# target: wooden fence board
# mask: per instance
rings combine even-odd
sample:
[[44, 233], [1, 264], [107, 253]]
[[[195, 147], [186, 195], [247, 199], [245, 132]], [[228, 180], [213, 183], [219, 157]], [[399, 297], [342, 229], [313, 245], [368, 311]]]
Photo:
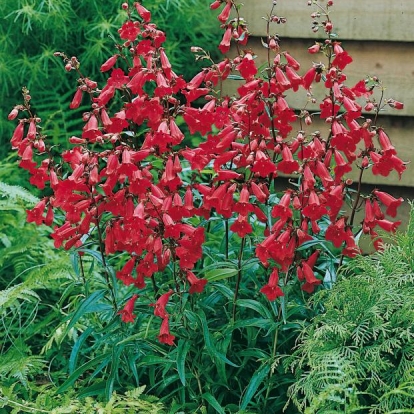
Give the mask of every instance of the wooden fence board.
[[[343, 70], [348, 75], [347, 85], [352, 86], [369, 75], [376, 76], [380, 79], [386, 89], [384, 94], [386, 98], [392, 98], [404, 102], [404, 110], [398, 110], [386, 109], [394, 116], [414, 116], [414, 43], [391, 44], [375, 42], [355, 42], [349, 41], [343, 43], [343, 46], [355, 60]], [[321, 54], [312, 55], [307, 52], [307, 48], [313, 44], [313, 40], [293, 39], [286, 39], [281, 41], [281, 51], [286, 50], [300, 62], [302, 66], [299, 72], [302, 76], [312, 65], [312, 62], [326, 62], [326, 58]], [[257, 56], [257, 66], [266, 61], [267, 57], [267, 50], [262, 46], [259, 38], [251, 38], [249, 46]], [[289, 101], [294, 108], [301, 109], [306, 101], [306, 92], [302, 90], [302, 92], [294, 94]], [[316, 84], [312, 91], [317, 99], [323, 99], [325, 91], [323, 87]], [[226, 92], [234, 92], [237, 87], [237, 82], [228, 82]], [[314, 110], [319, 109], [314, 104]]]
[[[398, 41], [407, 42], [414, 41], [414, 31], [413, 27], [414, 15], [414, 0], [335, 0], [334, 5], [331, 9], [331, 16], [336, 31], [341, 39], [366, 40]], [[313, 33], [311, 29], [312, 21], [310, 14], [315, 10], [315, 6], [308, 7], [305, 0], [278, 0], [274, 13], [278, 16], [287, 17], [287, 23], [282, 25], [272, 24], [272, 30], [283, 37], [300, 38], [324, 38], [323, 33]], [[271, 10], [272, 0], [242, 0], [243, 5], [241, 14], [247, 21], [252, 35], [266, 36], [266, 26], [261, 16], [267, 16]]]

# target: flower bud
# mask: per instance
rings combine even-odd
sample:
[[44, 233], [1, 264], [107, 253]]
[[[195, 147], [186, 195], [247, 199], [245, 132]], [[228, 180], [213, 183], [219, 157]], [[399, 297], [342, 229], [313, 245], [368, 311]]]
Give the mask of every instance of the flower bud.
[[17, 107], [13, 108], [11, 112], [10, 112], [8, 116], [8, 120], [13, 120], [17, 117], [18, 113], [18, 109], [16, 108]]

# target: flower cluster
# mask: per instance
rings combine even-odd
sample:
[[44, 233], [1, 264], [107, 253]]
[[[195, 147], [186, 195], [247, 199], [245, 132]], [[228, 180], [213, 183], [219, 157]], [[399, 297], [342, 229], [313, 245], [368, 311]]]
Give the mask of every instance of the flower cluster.
[[[370, 168], [373, 174], [386, 176], [395, 170], [400, 176], [405, 168], [384, 130], [363, 117], [361, 112], [380, 108], [373, 97], [374, 80], [366, 80], [347, 87], [344, 70], [353, 60], [338, 42], [331, 37], [332, 25], [328, 20], [323, 25], [328, 38], [324, 44], [317, 43], [309, 49], [310, 53], [324, 53], [328, 58], [329, 65], [315, 64], [301, 77], [299, 62], [286, 51], [281, 50], [277, 36], [269, 34], [262, 44], [269, 50], [266, 68], [260, 72], [253, 52], [245, 47], [250, 36], [234, 0], [216, 0], [211, 5], [212, 10], [223, 7], [218, 17], [224, 32], [219, 48], [226, 55], [234, 44], [234, 58], [225, 56], [221, 62], [212, 62], [207, 52], [194, 47], [197, 59], [209, 62], [203, 70], [188, 82], [174, 72], [163, 46], [167, 36], [151, 22], [151, 13], [139, 3], [121, 5], [129, 16], [118, 32], [123, 43], [117, 46], [117, 52], [101, 65], [101, 71], [109, 74], [103, 87], [82, 74], [78, 60], [57, 52], [64, 60], [66, 70], [78, 73], [78, 85], [69, 108], [77, 109], [87, 97], [91, 109], [83, 114], [84, 126], [79, 135], [68, 138], [73, 147], [57, 156], [48, 144], [40, 126], [41, 120], [31, 111], [29, 91], [23, 90], [24, 103], [15, 107], [9, 115], [11, 120], [22, 114], [11, 141], [21, 159], [20, 166], [31, 173], [30, 183], [42, 190], [48, 182], [52, 194], [42, 199], [28, 214], [28, 221], [50, 225], [54, 222], [53, 211], [59, 208], [65, 220], [55, 227], [52, 235], [56, 247], [81, 248], [85, 239], [95, 234], [102, 253], [107, 256], [123, 253], [125, 257], [115, 277], [125, 285], [141, 289], [174, 262], [176, 290], [183, 286], [190, 294], [202, 292], [208, 280], [196, 276], [196, 264], [202, 259], [205, 230], [201, 224], [216, 215], [231, 221], [230, 230], [243, 239], [252, 237], [254, 222], [263, 230], [263, 237], [256, 241], [256, 257], [271, 276], [261, 291], [271, 301], [284, 294], [279, 282], [279, 272], [289, 276], [291, 267], [297, 268], [297, 278], [303, 290], [310, 293], [322, 282], [314, 273], [320, 250], [298, 249], [321, 235], [347, 256], [354, 257], [359, 251], [354, 236], [359, 229], [354, 222], [354, 212], [365, 202], [365, 218], [361, 224], [363, 232], [377, 240], [376, 226], [393, 232], [399, 223], [385, 219], [379, 204], [385, 206], [387, 215], [395, 218], [397, 206], [403, 201], [377, 190], [365, 198], [357, 192], [350, 217], [343, 212], [345, 201], [352, 196], [347, 175], [355, 164], [362, 174]], [[319, 106], [319, 115], [329, 126], [329, 135], [305, 131], [315, 114], [294, 111], [286, 100], [286, 92], [304, 89], [313, 101], [312, 84], [322, 81], [328, 93]], [[159, 342], [173, 344], [166, 305], [174, 290], [170, 290], [159, 297], [154, 306], [154, 314], [162, 319]], [[235, 96], [225, 96], [220, 92], [223, 81], [236, 72], [242, 80]], [[286, 189], [279, 198], [275, 198], [275, 184], [279, 175], [297, 177], [297, 185]], [[138, 295], [134, 294], [120, 313], [124, 322], [134, 322], [133, 308]], [[183, 133], [183, 122], [191, 135], [203, 136], [199, 145], [191, 146]], [[286, 19], [273, 15], [274, 4], [268, 23], [283, 23]], [[321, 229], [320, 220], [330, 221], [325, 233]], [[402, 108], [402, 103], [389, 100], [389, 107]], [[365, 98], [365, 108], [358, 102]], [[229, 15], [233, 8], [236, 18]]]

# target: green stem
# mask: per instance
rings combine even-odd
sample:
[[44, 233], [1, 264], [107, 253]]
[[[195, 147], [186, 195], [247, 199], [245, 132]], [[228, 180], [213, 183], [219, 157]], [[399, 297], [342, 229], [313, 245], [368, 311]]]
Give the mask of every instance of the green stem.
[[235, 290], [233, 302], [232, 316], [233, 322], [235, 321], [236, 309], [236, 304], [239, 292], [241, 280], [242, 278], [242, 268], [241, 264], [243, 256], [243, 252], [245, 245], [246, 238], [244, 237], [242, 240], [240, 247], [238, 259], [238, 272]]
[[103, 249], [103, 238], [102, 231], [100, 227], [100, 223], [99, 218], [100, 217], [96, 216], [96, 221], [98, 236], [98, 242], [99, 250], [101, 255], [102, 265], [103, 265], [105, 278], [110, 292], [113, 308], [116, 312], [117, 306], [116, 299], [114, 291], [108, 270], [106, 261]]
[[225, 255], [227, 261], [229, 257], [229, 226], [228, 219], [225, 219]]

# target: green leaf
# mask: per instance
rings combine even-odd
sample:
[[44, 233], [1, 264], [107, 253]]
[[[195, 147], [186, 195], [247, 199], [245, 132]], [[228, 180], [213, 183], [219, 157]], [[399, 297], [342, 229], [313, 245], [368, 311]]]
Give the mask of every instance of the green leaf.
[[249, 299], [241, 299], [237, 300], [237, 305], [240, 307], [250, 308], [250, 309], [254, 310], [260, 314], [263, 318], [270, 319], [272, 318], [271, 312], [267, 309], [264, 305], [257, 301]]
[[247, 407], [257, 390], [260, 385], [269, 373], [270, 369], [270, 365], [264, 364], [254, 373], [252, 377], [244, 395], [240, 407], [242, 411]]
[[111, 353], [106, 353], [98, 356], [84, 364], [73, 372], [65, 382], [57, 389], [56, 393], [62, 393], [72, 386], [79, 377], [81, 375], [85, 372], [93, 367], [97, 364], [105, 360], [108, 361], [111, 359]]
[[70, 355], [68, 367], [69, 369], [69, 374], [72, 374], [75, 368], [79, 352], [80, 349], [82, 345], [93, 330], [93, 328], [92, 327], [88, 327], [82, 334], [75, 343], [72, 349], [71, 355]]
[[205, 272], [205, 277], [209, 282], [213, 282], [225, 279], [227, 279], [236, 275], [238, 271], [237, 269], [229, 268], [218, 268], [220, 269], [216, 269], [209, 271]]
[[89, 296], [85, 298], [71, 318], [69, 323], [66, 329], [65, 336], [74, 326], [82, 316], [88, 313], [94, 312], [98, 310], [102, 310], [101, 304], [96, 303], [105, 296], [106, 290], [103, 289], [96, 291]]
[[177, 365], [177, 369], [179, 377], [181, 381], [184, 386], [186, 385], [185, 368], [185, 364], [186, 356], [192, 344], [188, 341], [183, 340], [179, 340], [178, 344]]
[[224, 410], [216, 399], [212, 394], [207, 392], [202, 395], [203, 399], [205, 399], [216, 411], [217, 412], [221, 414], [225, 414], [225, 412]]

